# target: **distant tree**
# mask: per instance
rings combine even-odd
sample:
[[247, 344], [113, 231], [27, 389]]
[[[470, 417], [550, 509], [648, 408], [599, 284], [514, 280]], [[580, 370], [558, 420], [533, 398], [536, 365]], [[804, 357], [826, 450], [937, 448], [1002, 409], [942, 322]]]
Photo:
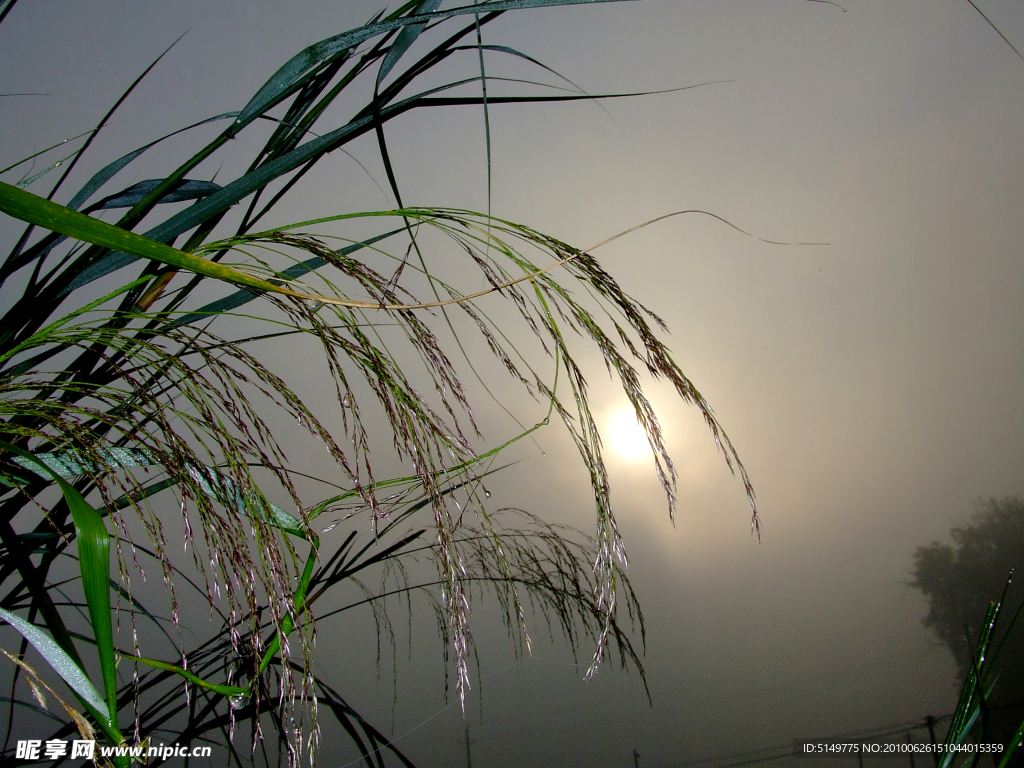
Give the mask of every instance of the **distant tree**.
[[[1000, 597], [1011, 569], [1017, 568], [1017, 582], [1024, 574], [1024, 497], [1008, 497], [1001, 499], [978, 500], [970, 525], [950, 529], [955, 546], [935, 542], [917, 549], [914, 555], [913, 585], [930, 600], [930, 609], [923, 621], [950, 650], [957, 664], [961, 682], [973, 665], [973, 653], [983, 617], [990, 602]], [[1024, 635], [1019, 626], [1010, 634], [997, 661], [999, 675], [988, 704], [991, 718], [990, 731], [993, 738], [1005, 744], [1024, 717]], [[1010, 619], [1021, 604], [1023, 592], [1018, 585], [1009, 591], [993, 648], [998, 648], [1010, 626]], [[1024, 765], [1024, 757], [1014, 755], [1014, 765]]]

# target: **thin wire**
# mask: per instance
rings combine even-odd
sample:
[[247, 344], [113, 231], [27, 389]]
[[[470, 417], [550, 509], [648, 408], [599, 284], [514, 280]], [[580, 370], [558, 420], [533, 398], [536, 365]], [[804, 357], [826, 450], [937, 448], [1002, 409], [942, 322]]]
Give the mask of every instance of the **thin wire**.
[[756, 364], [764, 350], [763, 346], [762, 349], [755, 358], [739, 381], [734, 387], [725, 400], [719, 407], [720, 408], [727, 404], [735, 392], [743, 382]]
[[[456, 704], [457, 700], [453, 699], [450, 703], [433, 714], [423, 721], [396, 738], [389, 740], [388, 744], [392, 745], [402, 740], [446, 711]], [[482, 680], [514, 667], [519, 666], [531, 660], [543, 660], [538, 657], [530, 656], [482, 676], [478, 679]], [[348, 768], [361, 762], [365, 759], [362, 756], [357, 759], [339, 766], [339, 768]], [[380, 748], [376, 748], [370, 754], [380, 754]]]
[[975, 4], [974, 0], [967, 0], [971, 5], [982, 17], [989, 25], [1011, 48], [1023, 61], [1024, 57], [1007, 37], [1003, 34], [980, 8]]
[[[793, 742], [739, 752], [662, 765], [657, 768], [685, 768], [717, 761], [771, 752], [782, 749], [788, 750], [785, 754], [773, 756], [756, 757], [749, 760], [729, 763], [714, 768], [730, 768], [775, 760], [793, 756], [792, 750]], [[919, 719], [870, 728], [822, 738], [821, 741], [839, 741], [845, 739], [869, 739], [909, 732], [927, 727], [927, 719]], [[948, 713], [933, 719], [937, 722], [952, 717], [953, 713]]]

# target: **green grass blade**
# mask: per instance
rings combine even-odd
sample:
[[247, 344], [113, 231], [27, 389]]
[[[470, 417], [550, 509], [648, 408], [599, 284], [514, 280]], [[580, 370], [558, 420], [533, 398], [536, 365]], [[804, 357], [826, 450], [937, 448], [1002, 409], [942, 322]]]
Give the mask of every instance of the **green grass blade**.
[[[375, 121], [371, 114], [305, 143], [228, 184], [220, 190], [148, 231], [145, 236], [161, 242], [167, 241], [201, 224], [208, 219], [226, 210], [248, 195], [253, 193], [285, 174], [373, 129]], [[555, 102], [628, 97], [680, 91], [712, 84], [702, 83], [694, 86], [638, 93], [552, 96], [489, 97], [488, 104]], [[428, 98], [417, 95], [381, 109], [381, 120], [389, 120], [411, 109], [423, 107], [482, 105], [481, 97], [449, 98]], [[73, 287], [79, 287], [92, 280], [97, 279], [131, 262], [133, 258], [116, 254], [112, 254], [74, 282]]]
[[[129, 164], [149, 149], [169, 138], [211, 122], [237, 117], [238, 112], [228, 112], [195, 123], [167, 134], [113, 161], [92, 176], [67, 204], [68, 209], [78, 210], [106, 183]], [[44, 240], [21, 254], [19, 245], [14, 254], [20, 254], [19, 258], [10, 258], [0, 269], [0, 279], [5, 275], [9, 275], [29, 261], [43, 258], [66, 238], [63, 236], [55, 236]]]
[[165, 140], [192, 129], [213, 122], [230, 118], [237, 117], [238, 112], [227, 112], [195, 123], [167, 134], [115, 160], [96, 173], [79, 191], [67, 206], [76, 211], [97, 191], [108, 181], [120, 171], [143, 153]]
[[[34, 454], [32, 459], [19, 456], [13, 459], [13, 463], [43, 478], [48, 479], [55, 475], [62, 479], [79, 477], [92, 472], [97, 472], [101, 469], [92, 463], [83, 461], [77, 453], [67, 451]], [[110, 466], [121, 468], [154, 466], [154, 458], [146, 451], [114, 447], [100, 450], [100, 455]], [[39, 465], [45, 465], [45, 469], [38, 469]]]
[[117, 689], [116, 664], [112, 631], [110, 593], [110, 538], [101, 516], [73, 487], [62, 481], [58, 482], [71, 510], [76, 530], [76, 537], [82, 581], [98, 652], [111, 723], [117, 721]]
[[[218, 316], [245, 305], [256, 298], [251, 291], [240, 290], [230, 295], [212, 302], [194, 311], [177, 318], [173, 322], [174, 326], [184, 325]], [[326, 258], [313, 257], [289, 267], [279, 273], [284, 280], [295, 280], [327, 264]], [[407, 230], [403, 226], [334, 251], [339, 255], [346, 256]]]
[[[988, 666], [985, 655], [993, 634], [995, 621], [998, 615], [1000, 606], [993, 601], [987, 609], [985, 619], [976, 645], [974, 658], [981, 661], [968, 670], [958, 703], [949, 727], [945, 741], [947, 748], [961, 743], [967, 738], [981, 710], [981, 701], [990, 691], [984, 691], [978, 672], [984, 673]], [[948, 768], [959, 753], [951, 750], [947, 749], [938, 768]]]
[[16, 186], [20, 189], [24, 189], [30, 186], [38, 180], [52, 171], [61, 167], [77, 153], [75, 153], [59, 159], [51, 164], [47, 167], [31, 176], [17, 183]]
[[[139, 203], [159, 185], [163, 183], [165, 179], [149, 179], [135, 184], [119, 193], [108, 197], [89, 208], [94, 210], [103, 209], [130, 208]], [[156, 202], [160, 204], [180, 202], [200, 199], [221, 190], [221, 186], [210, 181], [190, 179], [184, 179]]]
[[104, 713], [107, 707], [102, 697], [90, 681], [84, 672], [46, 632], [5, 609], [0, 608], [0, 617], [18, 631], [40, 654], [46, 661], [79, 697], [86, 704], [93, 710], [92, 714], [102, 722], [106, 720]]
[[415, 22], [425, 23], [461, 15], [479, 13], [482, 9], [486, 12], [601, 2], [623, 2], [636, 0], [506, 0], [502, 2], [485, 3], [479, 6], [469, 6], [390, 19], [366, 25], [323, 40], [308, 47], [286, 63], [265, 83], [244, 108], [229, 131], [232, 135], [293, 92], [302, 77], [328, 59], [371, 38], [408, 26]]
[[[36, 455], [25, 453], [14, 458], [13, 463], [42, 478], [56, 478], [58, 482], [99, 470], [100, 468], [84, 461], [74, 452], [63, 451], [43, 453]], [[221, 503], [239, 507], [242, 512], [249, 506], [233, 481], [209, 466], [189, 471], [209, 497]], [[148, 451], [114, 447], [99, 450], [103, 460], [111, 467], [123, 468], [156, 466], [155, 459]], [[269, 505], [272, 515], [267, 521], [286, 532], [303, 539], [308, 538], [301, 521], [271, 501]], [[174, 483], [159, 484], [162, 489]], [[0, 447], [6, 447], [5, 443], [0, 442]]]
[[17, 0], [9, 0], [0, 12], [0, 24], [4, 21], [17, 2]]
[[34, 153], [0, 170], [0, 174], [5, 173], [27, 162], [69, 142], [77, 140], [83, 136], [87, 135], [88, 131], [61, 141]]
[[297, 295], [266, 281], [250, 276], [231, 268], [175, 249], [158, 241], [124, 230], [39, 197], [0, 181], [0, 210], [12, 217], [87, 242], [136, 256], [167, 264], [174, 267], [256, 290]]
[[[318, 542], [314, 539], [313, 546], [307, 558], [304, 569], [294, 596], [293, 605], [297, 617], [305, 608], [305, 599], [317, 558], [316, 546]], [[283, 620], [279, 631], [269, 643], [259, 666], [259, 673], [264, 672], [280, 648], [282, 638], [287, 636], [295, 626], [291, 615], [286, 615]]]
[[123, 658], [130, 659], [154, 668], [174, 673], [191, 682], [204, 688], [225, 696], [238, 696], [247, 694], [249, 689], [233, 686], [229, 686], [210, 683], [198, 676], [176, 665], [161, 661], [124, 653]]
[[[222, 213], [248, 195], [257, 192], [276, 179], [375, 128], [375, 116], [371, 114], [352, 121], [262, 165], [147, 232], [146, 236], [159, 242], [168, 242], [184, 232], [201, 225], [212, 217]], [[420, 94], [380, 109], [380, 121], [388, 120], [414, 108], [469, 105], [480, 105], [482, 101], [480, 97], [453, 98], [428, 98]], [[711, 84], [703, 83], [697, 85], [652, 92], [593, 95], [494, 97], [488, 99], [488, 104], [550, 102], [618, 98], [679, 91]], [[134, 256], [121, 252], [108, 255], [77, 277], [70, 287], [71, 291], [135, 261]]]
[[[378, 87], [404, 53], [409, 49], [425, 28], [427, 21], [413, 23], [404, 26], [390, 47], [379, 69], [377, 80]], [[424, 0], [416, 8], [413, 15], [432, 13], [440, 3], [440, 0]]]
[[75, 527], [81, 577], [100, 662], [105, 692], [107, 697], [108, 722], [112, 724], [117, 721], [117, 690], [116, 663], [112, 632], [110, 594], [110, 538], [100, 514], [82, 496], [77, 490], [65, 482], [59, 475], [30, 453], [0, 441], [0, 447], [32, 461], [45, 468], [58, 484], [71, 511]]
[[1024, 739], [1024, 721], [1023, 721], [1010, 741], [1005, 754], [999, 764], [997, 768], [1007, 768], [1016, 749]]
[[48, 199], [52, 197], [58, 189], [68, 177], [77, 164], [78, 161], [89, 148], [114, 114], [134, 90], [171, 49], [185, 36], [183, 34], [169, 46], [136, 78], [91, 132], [84, 144], [75, 154], [70, 164], [66, 166], [64, 171], [57, 183], [51, 191]]

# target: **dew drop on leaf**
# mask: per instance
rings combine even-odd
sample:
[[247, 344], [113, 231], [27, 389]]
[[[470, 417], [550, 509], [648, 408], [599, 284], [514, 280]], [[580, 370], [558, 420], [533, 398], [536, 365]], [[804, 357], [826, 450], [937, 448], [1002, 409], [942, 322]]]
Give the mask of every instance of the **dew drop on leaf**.
[[347, 408], [352, 408], [353, 404], [353, 398], [351, 393], [346, 393], [343, 398], [342, 403], [342, 407]]

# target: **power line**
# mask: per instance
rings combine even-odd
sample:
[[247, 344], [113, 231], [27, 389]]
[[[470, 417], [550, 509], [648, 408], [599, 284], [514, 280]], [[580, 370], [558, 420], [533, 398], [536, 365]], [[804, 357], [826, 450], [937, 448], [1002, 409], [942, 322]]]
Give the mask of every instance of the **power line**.
[[[715, 768], [731, 768], [771, 761], [792, 756], [793, 740], [786, 743], [739, 752], [659, 765], [658, 768], [683, 768], [747, 757], [752, 759], [715, 766]], [[822, 740], [837, 741], [848, 739], [872, 739], [925, 728], [927, 723], [927, 718], [919, 718], [912, 721], [885, 725], [821, 738]], [[938, 722], [952, 717], [953, 713], [949, 713], [932, 719], [932, 723]], [[785, 750], [783, 754], [773, 755], [769, 754], [781, 750]]]

